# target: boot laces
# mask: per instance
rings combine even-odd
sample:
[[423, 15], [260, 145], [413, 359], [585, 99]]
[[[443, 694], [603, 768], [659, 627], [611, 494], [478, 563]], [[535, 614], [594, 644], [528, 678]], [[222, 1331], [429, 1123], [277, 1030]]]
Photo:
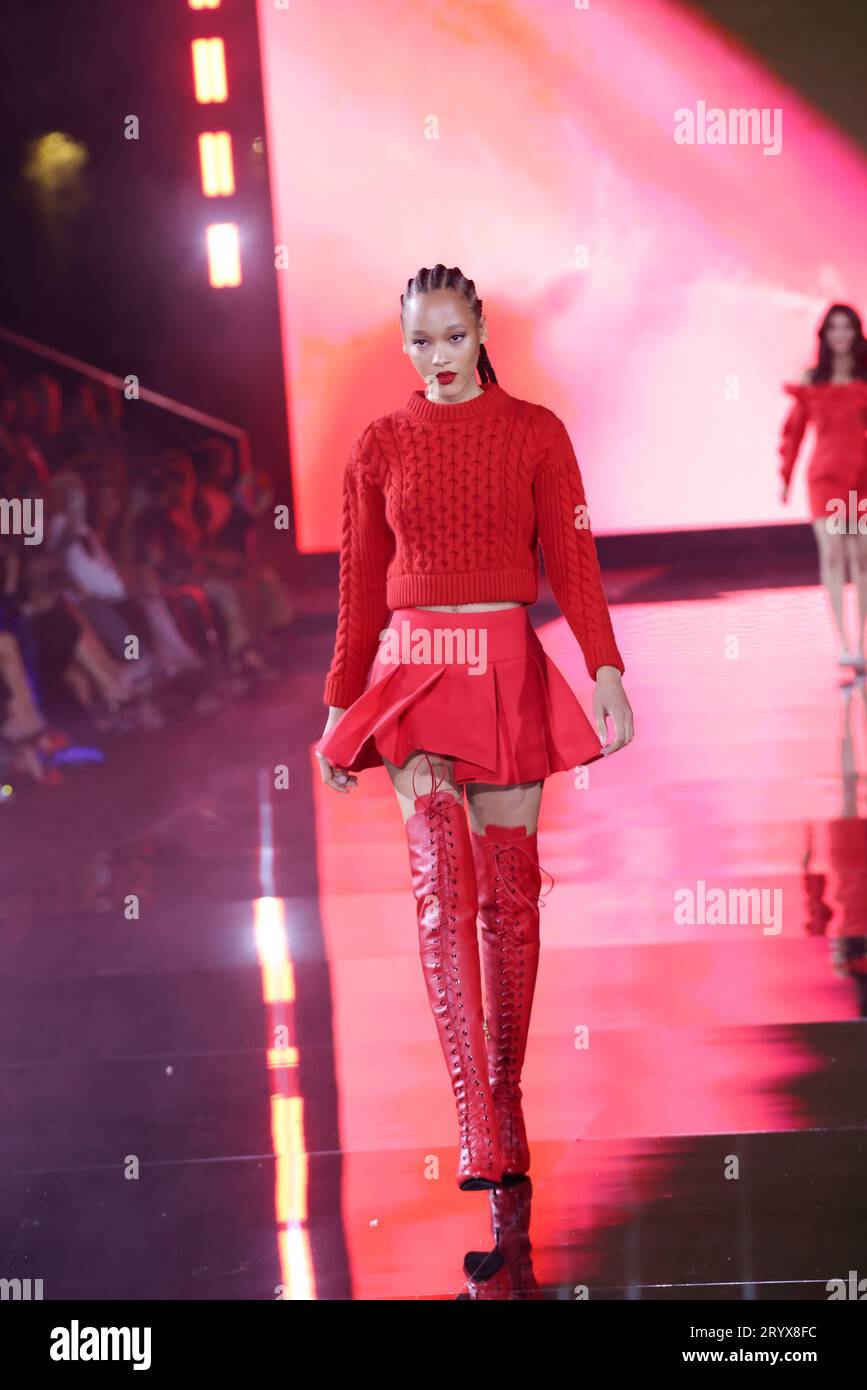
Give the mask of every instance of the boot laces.
[[[426, 760], [431, 781], [431, 790], [427, 797], [427, 811], [432, 812], [443, 809], [443, 800], [438, 795], [439, 790], [446, 780], [445, 771], [441, 776], [437, 775], [434, 764], [430, 756], [426, 751], [422, 750], [422, 757]], [[419, 799], [419, 794], [416, 787], [416, 778], [421, 766], [420, 760], [413, 769], [411, 784], [413, 800]], [[456, 799], [450, 796], [451, 801]]]
[[[465, 1050], [466, 1045], [455, 1036], [455, 1046], [462, 1074], [456, 1090], [456, 1096], [461, 1136], [461, 1151], [466, 1158], [484, 1163], [490, 1156], [493, 1145], [490, 1116], [479, 1086], [471, 1080], [472, 1069]], [[445, 772], [439, 777], [429, 754], [422, 749], [422, 756], [426, 760], [431, 781], [431, 791], [426, 796], [425, 812], [435, 841], [437, 829], [443, 833], [444, 855], [436, 857], [441, 869], [434, 870], [437, 889], [445, 888], [450, 899], [454, 896], [455, 887], [449, 849], [448, 820], [458, 802], [450, 793], [439, 790], [446, 779]], [[442, 977], [452, 981], [456, 979], [447, 963], [448, 948], [443, 942]], [[417, 797], [416, 777], [421, 765], [420, 760], [413, 770], [411, 783], [413, 799], [422, 799]], [[470, 1109], [476, 1113], [481, 1131], [473, 1136]], [[437, 930], [441, 935], [443, 924], [442, 903], [438, 901], [439, 909]], [[444, 886], [438, 876], [440, 872], [444, 873], [446, 881]], [[483, 1019], [483, 1030], [488, 1036], [487, 1021]]]
[[[547, 904], [542, 900], [549, 895], [555, 885], [555, 880], [552, 874], [541, 866], [529, 851], [519, 845], [505, 841], [494, 844], [492, 854], [495, 868], [506, 892], [519, 907], [522, 902], [532, 910], [538, 906], [543, 907]], [[534, 870], [538, 867], [540, 872], [550, 879], [550, 884], [546, 891], [540, 894], [538, 900], [534, 901], [526, 894], [520, 885], [510, 880], [517, 866], [511, 856], [516, 854], [523, 855]]]

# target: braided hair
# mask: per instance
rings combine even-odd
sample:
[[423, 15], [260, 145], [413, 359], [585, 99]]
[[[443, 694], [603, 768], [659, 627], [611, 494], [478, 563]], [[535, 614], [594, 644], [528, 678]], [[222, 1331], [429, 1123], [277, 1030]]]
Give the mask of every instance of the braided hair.
[[[483, 302], [477, 295], [474, 282], [466, 277], [458, 267], [447, 268], [441, 262], [432, 268], [423, 267], [416, 275], [408, 280], [405, 293], [401, 295], [401, 322], [402, 326], [406, 301], [427, 292], [442, 289], [452, 290], [464, 297], [478, 324], [482, 316]], [[497, 379], [490, 361], [485, 344], [481, 344], [477, 361], [480, 383], [490, 382], [496, 383]]]

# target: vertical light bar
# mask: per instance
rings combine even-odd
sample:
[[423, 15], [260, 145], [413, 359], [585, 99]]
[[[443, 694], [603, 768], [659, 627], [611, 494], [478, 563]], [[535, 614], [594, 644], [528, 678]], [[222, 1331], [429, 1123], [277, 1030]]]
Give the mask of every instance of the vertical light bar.
[[203, 104], [225, 102], [228, 96], [224, 41], [218, 38], [194, 39], [191, 46], [196, 100]]
[[269, 769], [260, 768], [258, 776], [260, 898], [254, 901], [254, 922], [256, 951], [262, 971], [263, 997], [268, 1011], [269, 1069], [271, 1076], [271, 1130], [275, 1167], [275, 1210], [283, 1297], [288, 1300], [314, 1300], [317, 1292], [310, 1237], [308, 1203], [309, 1169], [304, 1120], [304, 1101], [300, 1092], [295, 995], [294, 963], [284, 901], [275, 896], [273, 817]]
[[239, 231], [235, 223], [208, 224], [206, 231], [209, 277], [209, 282], [212, 287], [217, 288], [236, 286], [241, 283]]
[[231, 135], [227, 132], [202, 132], [199, 137], [199, 146], [202, 187], [204, 194], [209, 197], [232, 195], [235, 191]]

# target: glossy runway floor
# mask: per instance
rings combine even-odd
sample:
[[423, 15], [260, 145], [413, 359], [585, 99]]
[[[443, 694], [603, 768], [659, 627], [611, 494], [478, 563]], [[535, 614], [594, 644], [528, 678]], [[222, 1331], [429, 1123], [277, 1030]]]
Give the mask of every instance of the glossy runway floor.
[[[0, 806], [0, 1107], [0, 1276], [44, 1280], [44, 1298], [453, 1299], [464, 1291], [463, 1253], [492, 1246], [489, 1197], [456, 1189], [454, 1104], [423, 987], [401, 819], [383, 771], [365, 773], [349, 798], [322, 789], [310, 748], [322, 726], [321, 677], [330, 656], [331, 629], [315, 622], [298, 633], [292, 678], [230, 712], [114, 746], [109, 764], [73, 776], [63, 788]], [[725, 594], [689, 602], [627, 603], [613, 609], [638, 734], [629, 749], [591, 767], [586, 787], [565, 773], [549, 781], [543, 801], [539, 855], [556, 882], [542, 913], [543, 950], [523, 1085], [532, 1150], [532, 1190], [517, 1188], [501, 1207], [513, 1280], [549, 1299], [826, 1299], [828, 1280], [863, 1276], [867, 1204], [867, 698], [863, 682], [842, 690], [822, 592], [809, 587]], [[541, 638], [590, 710], [591, 685], [564, 623], [540, 624]]]

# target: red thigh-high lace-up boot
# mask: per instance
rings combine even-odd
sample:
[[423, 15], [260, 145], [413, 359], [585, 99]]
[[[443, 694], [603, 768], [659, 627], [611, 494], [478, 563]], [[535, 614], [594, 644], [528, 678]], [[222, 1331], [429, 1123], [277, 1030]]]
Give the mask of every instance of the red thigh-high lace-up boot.
[[502, 1164], [487, 1065], [477, 927], [478, 898], [469, 828], [463, 806], [447, 791], [433, 791], [414, 800], [415, 812], [406, 823], [414, 895], [416, 899], [421, 960], [426, 986], [456, 1100], [459, 1121], [460, 1147], [457, 1174], [458, 1185], [465, 1190], [494, 1188], [501, 1180]]
[[521, 1106], [520, 1078], [526, 1049], [539, 957], [539, 903], [541, 882], [536, 833], [528, 834], [525, 827], [486, 826], [484, 834], [471, 833], [479, 897], [488, 1040], [488, 1066], [504, 1166], [503, 1181], [518, 1181], [529, 1170], [530, 1154]]

